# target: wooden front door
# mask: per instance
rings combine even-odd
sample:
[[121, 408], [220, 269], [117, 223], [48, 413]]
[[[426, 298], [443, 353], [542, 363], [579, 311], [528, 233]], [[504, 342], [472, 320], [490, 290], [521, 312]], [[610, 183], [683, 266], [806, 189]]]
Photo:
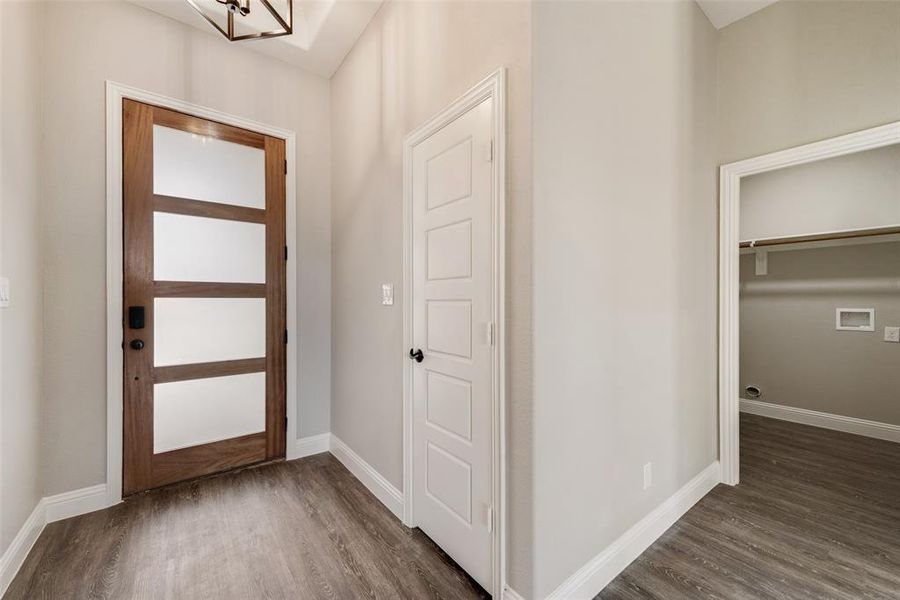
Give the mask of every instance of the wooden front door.
[[285, 457], [285, 348], [286, 340], [285, 261], [285, 140], [126, 99], [123, 106], [124, 356], [124, 495], [240, 466]]

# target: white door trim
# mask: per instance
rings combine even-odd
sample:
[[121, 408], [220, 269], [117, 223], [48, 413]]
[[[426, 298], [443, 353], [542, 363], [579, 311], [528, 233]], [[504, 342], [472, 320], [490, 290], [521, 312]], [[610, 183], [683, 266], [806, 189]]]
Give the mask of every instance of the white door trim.
[[286, 414], [288, 419], [286, 437], [286, 459], [295, 458], [298, 426], [297, 419], [297, 281], [296, 186], [296, 133], [211, 109], [195, 104], [106, 80], [106, 157], [107, 177], [106, 186], [107, 208], [106, 242], [107, 330], [107, 481], [108, 506], [122, 501], [123, 411], [123, 357], [122, 353], [123, 327], [122, 300], [123, 296], [122, 191], [122, 102], [127, 98], [254, 131], [285, 140], [287, 165], [286, 186], [286, 237], [288, 248], [286, 324], [289, 333], [286, 357]]
[[[492, 502], [494, 513], [492, 564], [493, 598], [500, 598], [505, 582], [505, 481], [506, 477], [505, 424], [505, 170], [506, 75], [504, 68], [500, 68], [475, 86], [450, 106], [413, 131], [405, 138], [403, 146], [404, 173], [403, 186], [403, 346], [400, 350], [405, 354], [412, 345], [413, 318], [412, 275], [412, 148], [486, 99], [493, 98], [493, 155], [493, 238], [492, 245], [493, 263], [492, 310], [496, 331], [492, 370], [494, 385], [493, 393], [492, 460]], [[403, 359], [403, 409], [404, 419], [403, 456], [404, 524], [410, 527], [416, 526], [413, 497], [414, 428], [412, 382], [413, 372], [411, 360]]]
[[720, 166], [719, 231], [719, 453], [723, 483], [734, 485], [739, 484], [739, 414], [740, 410], [739, 385], [739, 249], [740, 181], [742, 177], [900, 143], [900, 121]]

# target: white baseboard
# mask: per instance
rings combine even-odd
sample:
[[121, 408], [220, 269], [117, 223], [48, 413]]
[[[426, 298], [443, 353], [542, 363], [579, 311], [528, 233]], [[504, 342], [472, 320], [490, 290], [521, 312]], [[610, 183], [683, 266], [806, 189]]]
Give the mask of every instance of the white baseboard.
[[524, 600], [524, 597], [508, 586], [503, 589], [501, 600]]
[[46, 511], [46, 522], [50, 523], [102, 509], [108, 507], [107, 484], [100, 484], [90, 487], [43, 498]]
[[740, 411], [751, 414], [853, 434], [900, 443], [900, 426], [850, 417], [763, 402], [756, 400], [740, 399]]
[[331, 434], [327, 433], [315, 435], [297, 439], [290, 455], [286, 457], [288, 461], [329, 451]]
[[720, 464], [716, 462], [710, 465], [590, 561], [573, 574], [548, 596], [548, 600], [552, 599], [567, 600], [591, 599], [595, 596], [691, 508], [720, 482]]
[[106, 483], [43, 498], [38, 503], [0, 559], [0, 598], [4, 594], [46, 525], [60, 520], [106, 508], [108, 504]]
[[365, 461], [340, 439], [331, 433], [330, 452], [393, 513], [402, 520], [404, 500], [402, 492], [394, 486], [373, 467]]
[[10, 545], [0, 558], [0, 598], [4, 595], [28, 554], [40, 535], [46, 523], [44, 502], [41, 500], [24, 523]]

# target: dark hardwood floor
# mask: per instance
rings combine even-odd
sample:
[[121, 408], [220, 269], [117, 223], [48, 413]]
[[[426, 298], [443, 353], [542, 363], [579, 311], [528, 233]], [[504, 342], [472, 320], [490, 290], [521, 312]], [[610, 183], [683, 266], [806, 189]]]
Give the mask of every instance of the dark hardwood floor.
[[656, 599], [761, 599], [848, 600], [900, 598], [900, 444], [794, 424], [750, 415], [741, 415], [741, 485], [733, 487], [721, 485], [703, 499], [596, 597], [603, 600]]
[[[488, 596], [420, 531], [407, 529], [329, 454], [263, 466], [141, 494], [116, 507], [48, 525], [4, 597], [8, 599], [229, 599], [484, 598]], [[742, 483], [739, 487], [718, 486], [596, 597], [602, 600], [622, 599], [697, 600], [706, 599], [849, 600], [900, 599], [900, 445], [743, 414], [742, 418]]]
[[407, 529], [330, 454], [322, 454], [301, 460], [266, 465], [140, 494], [115, 507], [48, 525], [4, 597], [8, 599], [199, 599], [230, 600], [281, 599], [432, 598], [465, 599], [489, 596], [420, 531]]

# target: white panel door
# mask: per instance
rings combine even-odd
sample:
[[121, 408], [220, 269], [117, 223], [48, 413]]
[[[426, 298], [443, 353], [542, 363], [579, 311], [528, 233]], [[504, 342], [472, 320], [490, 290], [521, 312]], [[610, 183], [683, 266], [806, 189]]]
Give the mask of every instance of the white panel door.
[[493, 99], [487, 99], [412, 149], [413, 266], [413, 342], [425, 358], [413, 367], [414, 517], [417, 525], [488, 591], [492, 589], [491, 549], [492, 445], [492, 252], [492, 182], [491, 147]]

